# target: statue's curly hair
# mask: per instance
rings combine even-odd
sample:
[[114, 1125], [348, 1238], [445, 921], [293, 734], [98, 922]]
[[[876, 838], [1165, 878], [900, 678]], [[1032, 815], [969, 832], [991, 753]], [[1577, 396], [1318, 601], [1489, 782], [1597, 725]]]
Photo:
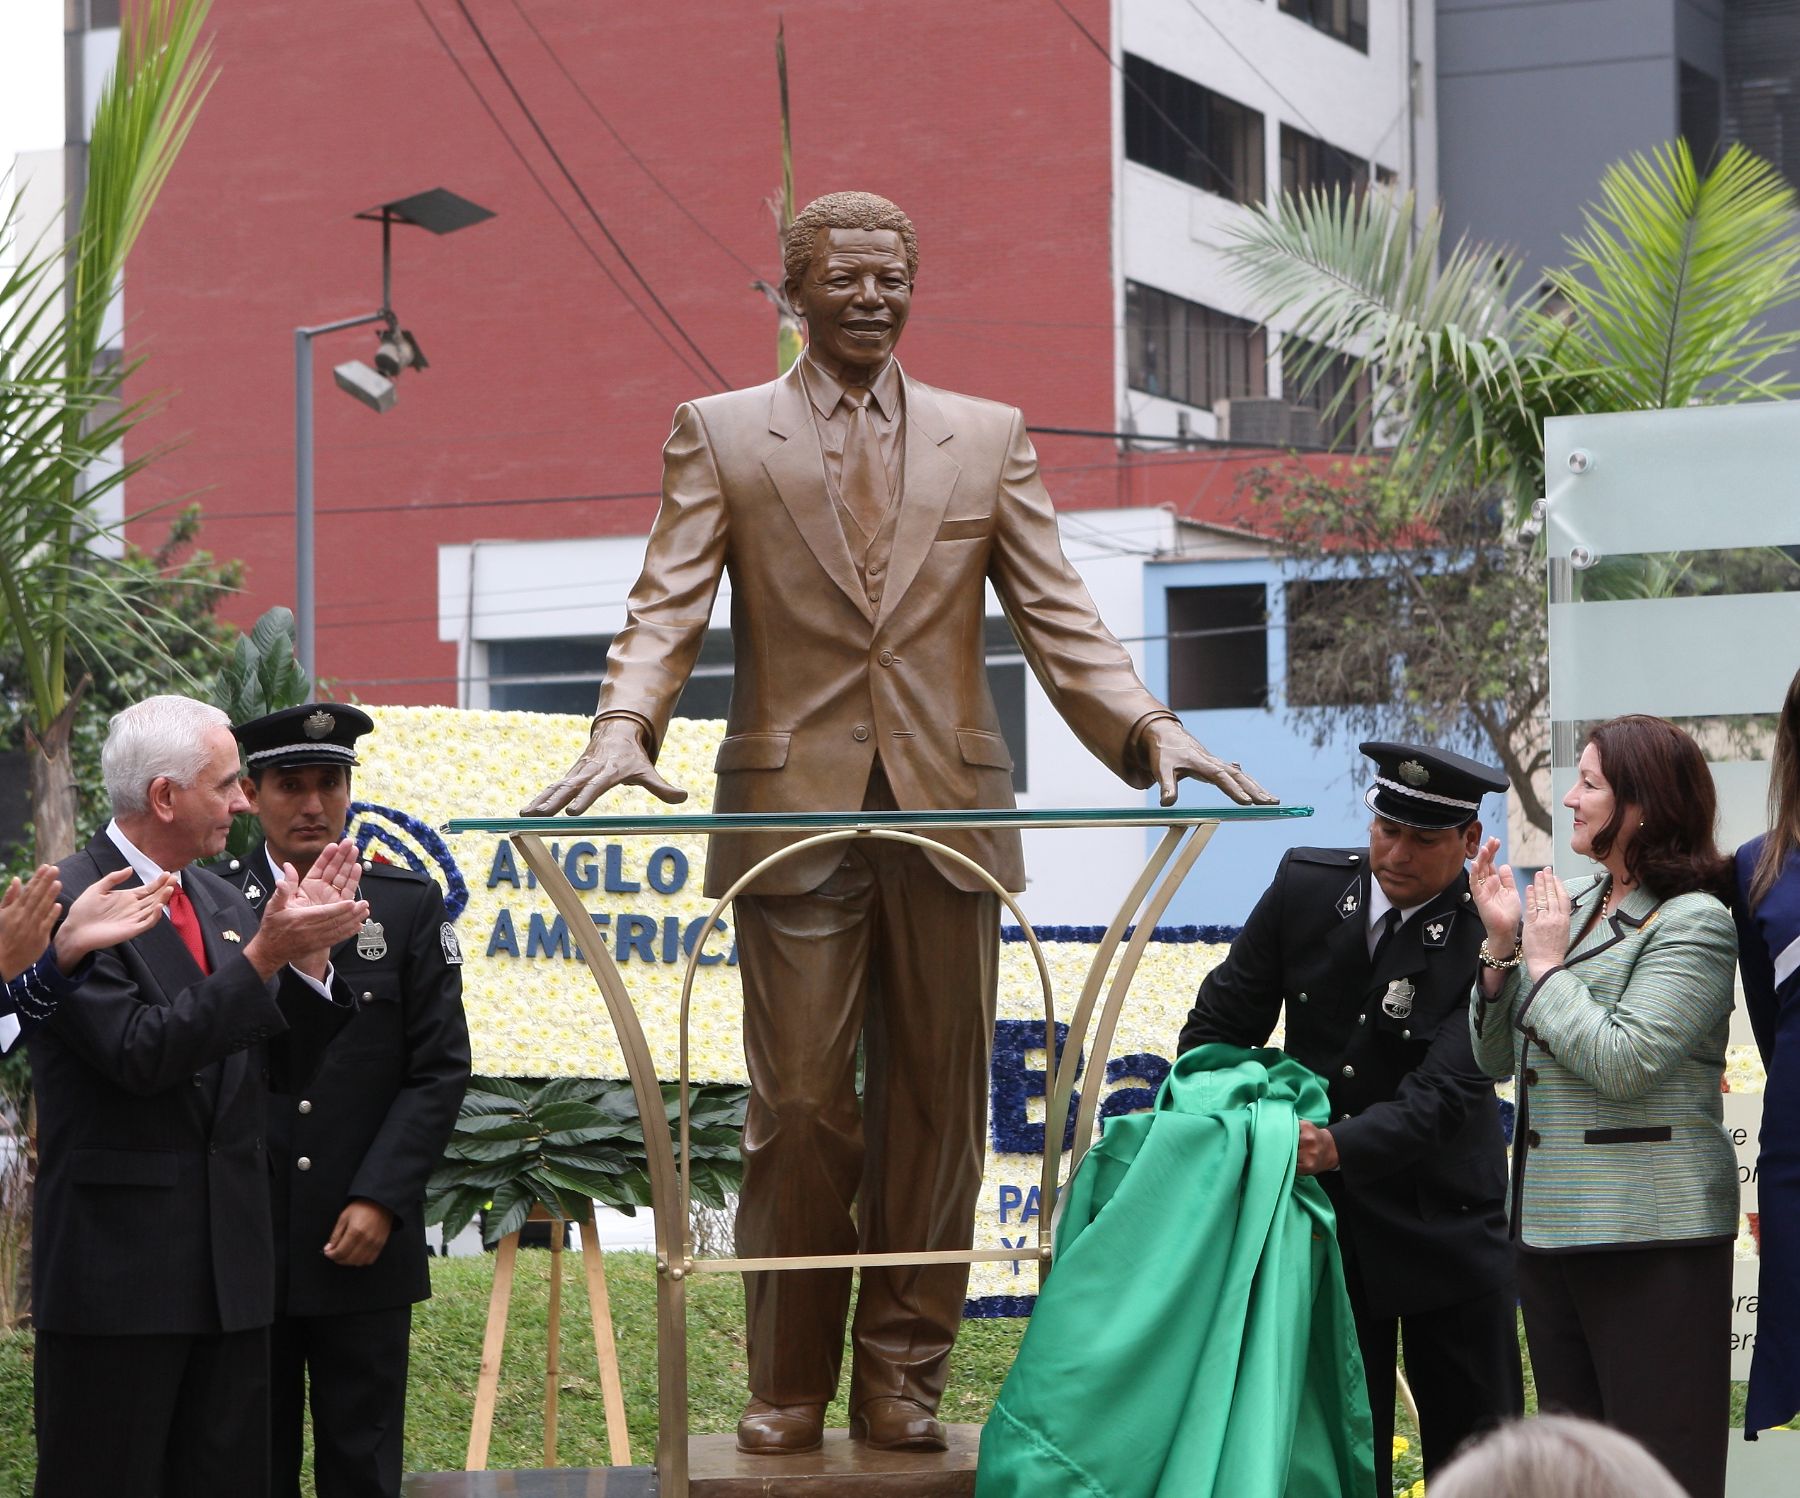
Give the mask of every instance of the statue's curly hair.
[[896, 231], [903, 243], [909, 278], [916, 278], [919, 257], [917, 239], [912, 222], [902, 210], [885, 198], [868, 192], [852, 191], [827, 194], [815, 199], [799, 212], [785, 234], [783, 248], [785, 277], [798, 282], [811, 262], [819, 231], [835, 228]]

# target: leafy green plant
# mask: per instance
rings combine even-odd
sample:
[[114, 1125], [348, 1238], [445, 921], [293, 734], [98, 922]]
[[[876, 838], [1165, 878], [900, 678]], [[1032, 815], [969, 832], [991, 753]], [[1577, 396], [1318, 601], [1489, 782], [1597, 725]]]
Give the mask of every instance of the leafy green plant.
[[[291, 610], [277, 605], [264, 613], [249, 632], [240, 634], [231, 655], [216, 677], [210, 694], [213, 704], [226, 712], [233, 724], [241, 724], [308, 701], [312, 693], [311, 682], [295, 656], [295, 621]], [[260, 826], [253, 814], [245, 813], [235, 817], [225, 851], [231, 857], [242, 857], [260, 838]]]
[[[1771, 315], [1800, 298], [1800, 197], [1775, 167], [1733, 144], [1704, 172], [1681, 139], [1609, 167], [1583, 217], [1583, 232], [1567, 241], [1568, 263], [1538, 276], [1509, 251], [1465, 239], [1446, 247], [1441, 208], [1420, 216], [1411, 195], [1286, 195], [1250, 211], [1220, 249], [1261, 313], [1285, 326], [1283, 384], [1302, 392], [1316, 385], [1338, 354], [1349, 356], [1394, 448], [1394, 474], [1418, 500], [1425, 517], [1450, 491], [1497, 492], [1519, 522], [1544, 490], [1542, 426], [1550, 415], [1792, 398], [1798, 387], [1787, 366], [1800, 347], [1800, 333], [1771, 327]], [[1348, 381], [1328, 412], [1353, 429], [1358, 382]]]
[[[622, 1081], [561, 1078], [537, 1085], [513, 1079], [477, 1076], [471, 1080], [443, 1160], [427, 1184], [426, 1222], [442, 1222], [447, 1235], [455, 1236], [485, 1207], [484, 1242], [491, 1247], [520, 1227], [537, 1205], [561, 1222], [585, 1221], [595, 1200], [630, 1214], [650, 1201], [650, 1178], [642, 1128], [630, 1084]], [[690, 1087], [691, 1193], [695, 1200], [720, 1207], [741, 1181], [740, 1147], [747, 1087], [705, 1085]], [[666, 1083], [662, 1091], [671, 1129], [678, 1121], [678, 1088]]]
[[116, 589], [114, 575], [95, 565], [118, 528], [98, 520], [95, 505], [157, 456], [144, 450], [111, 467], [101, 461], [148, 411], [145, 401], [126, 399], [126, 381], [141, 361], [105, 358], [103, 336], [129, 253], [197, 116], [211, 82], [210, 45], [200, 35], [210, 0], [149, 0], [126, 11], [117, 64], [100, 97], [92, 125], [79, 227], [69, 247], [31, 245], [17, 270], [0, 275], [0, 506], [0, 640], [16, 661], [23, 687], [37, 857], [58, 860], [76, 847], [74, 781], [69, 764], [70, 740], [86, 683], [74, 645], [98, 620], [124, 629], [147, 612], [144, 597]]

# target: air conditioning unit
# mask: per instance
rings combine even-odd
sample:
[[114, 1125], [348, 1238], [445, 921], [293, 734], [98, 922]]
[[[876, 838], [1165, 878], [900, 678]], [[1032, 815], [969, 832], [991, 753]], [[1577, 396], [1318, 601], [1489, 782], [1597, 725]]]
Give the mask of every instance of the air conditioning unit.
[[1231, 399], [1218, 402], [1214, 407], [1221, 439], [1241, 444], [1273, 447], [1322, 448], [1327, 445], [1318, 413], [1309, 407], [1291, 405], [1277, 397]]
[[1298, 448], [1322, 449], [1329, 445], [1324, 427], [1318, 411], [1310, 407], [1293, 405], [1288, 407], [1287, 445]]
[[1218, 402], [1214, 408], [1218, 421], [1219, 437], [1236, 443], [1281, 447], [1290, 444], [1288, 406], [1279, 398], [1237, 398]]

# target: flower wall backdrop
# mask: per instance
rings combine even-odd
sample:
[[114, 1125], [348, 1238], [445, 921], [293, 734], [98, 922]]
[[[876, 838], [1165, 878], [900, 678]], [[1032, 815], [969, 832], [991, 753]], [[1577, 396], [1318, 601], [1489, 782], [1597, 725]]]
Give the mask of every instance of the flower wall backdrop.
[[[353, 829], [370, 851], [426, 869], [444, 886], [465, 955], [464, 986], [477, 1074], [624, 1078], [625, 1066], [599, 991], [550, 903], [502, 837], [439, 834], [451, 817], [509, 817], [572, 764], [588, 740], [589, 720], [572, 716], [430, 708], [372, 708], [377, 730], [363, 741]], [[712, 902], [701, 893], [706, 850], [702, 835], [622, 838], [572, 835], [555, 840], [556, 853], [614, 953], [662, 1078], [676, 1076], [679, 997], [688, 953]], [[977, 1246], [1031, 1248], [1037, 1239], [1046, 1065], [1043, 997], [1029, 945], [1015, 927], [1003, 933], [986, 1176], [977, 1223]], [[1102, 1118], [1148, 1105], [1167, 1070], [1175, 1040], [1202, 977], [1226, 954], [1229, 928], [1180, 928], [1158, 931], [1139, 968], [1098, 1085]], [[724, 929], [709, 940], [696, 981], [690, 1028], [691, 1073], [695, 1081], [744, 1082], [740, 993], [727, 909]], [[601, 807], [612, 814], [710, 811], [722, 722], [675, 720], [658, 760], [662, 774], [691, 793], [678, 809], [628, 786], [608, 794]], [[1068, 1017], [1097, 949], [1087, 928], [1041, 928], [1059, 1017]], [[975, 1266], [970, 1310], [993, 1314], [1024, 1310], [1037, 1285], [1033, 1260]], [[1728, 1082], [1734, 1092], [1761, 1092], [1762, 1072], [1752, 1047], [1733, 1047]], [[1118, 892], [1096, 891], [1095, 924], [1105, 923]], [[1510, 1131], [1511, 1087], [1499, 1089]], [[1747, 1229], [1740, 1250], [1753, 1252]]]

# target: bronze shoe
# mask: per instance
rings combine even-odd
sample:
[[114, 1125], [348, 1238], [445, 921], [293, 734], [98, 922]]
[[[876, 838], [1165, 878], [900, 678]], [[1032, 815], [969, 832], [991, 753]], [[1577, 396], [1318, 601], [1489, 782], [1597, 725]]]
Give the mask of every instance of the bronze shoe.
[[947, 1449], [946, 1428], [933, 1411], [914, 1399], [900, 1396], [884, 1396], [868, 1400], [852, 1419], [850, 1433], [852, 1439], [861, 1440], [874, 1449], [899, 1451], [940, 1452]]
[[798, 1454], [818, 1449], [822, 1445], [824, 1404], [777, 1405], [753, 1396], [746, 1406], [737, 1427], [737, 1450], [748, 1454], [777, 1456]]

